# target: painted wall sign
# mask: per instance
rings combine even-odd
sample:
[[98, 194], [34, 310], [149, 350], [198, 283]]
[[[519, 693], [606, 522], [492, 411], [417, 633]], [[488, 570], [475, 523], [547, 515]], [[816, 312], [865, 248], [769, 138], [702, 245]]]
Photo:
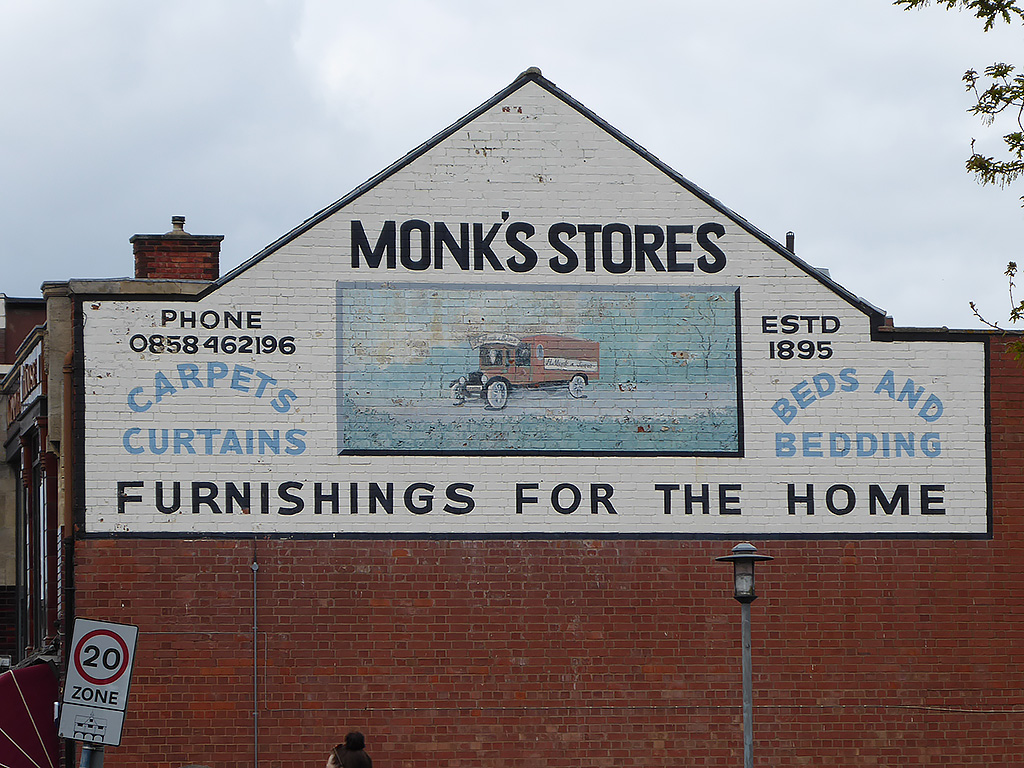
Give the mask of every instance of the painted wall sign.
[[[82, 304], [85, 359], [85, 527], [90, 534], [166, 535], [279, 533], [289, 535], [460, 536], [987, 535], [988, 503], [984, 343], [875, 334], [882, 316], [620, 136], [544, 80], [526, 79], [250, 261], [197, 300], [96, 297]], [[516, 110], [502, 109], [514, 92]]]
[[15, 383], [8, 388], [6, 400], [5, 417], [7, 426], [16, 421], [25, 411], [30, 406], [45, 393], [45, 378], [43, 370], [44, 360], [43, 343], [41, 339], [33, 347], [23, 360], [8, 374], [8, 378], [16, 378]]

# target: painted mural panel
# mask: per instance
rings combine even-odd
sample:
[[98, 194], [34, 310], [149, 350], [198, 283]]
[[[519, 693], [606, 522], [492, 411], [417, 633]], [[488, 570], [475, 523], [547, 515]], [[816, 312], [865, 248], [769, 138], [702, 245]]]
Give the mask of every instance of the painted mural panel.
[[339, 283], [338, 292], [339, 452], [508, 453], [654, 453], [735, 455], [742, 449], [736, 288], [699, 288], [585, 289], [569, 286], [458, 286], [382, 283]]

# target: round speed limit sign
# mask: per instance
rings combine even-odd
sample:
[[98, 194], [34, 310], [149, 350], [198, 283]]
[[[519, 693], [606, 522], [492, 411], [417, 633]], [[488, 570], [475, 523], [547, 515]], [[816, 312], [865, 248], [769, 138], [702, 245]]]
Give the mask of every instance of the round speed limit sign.
[[118, 680], [129, 668], [130, 652], [126, 642], [122, 637], [109, 629], [94, 630], [84, 635], [74, 647], [73, 657], [76, 670], [85, 681], [96, 686], [110, 685]]

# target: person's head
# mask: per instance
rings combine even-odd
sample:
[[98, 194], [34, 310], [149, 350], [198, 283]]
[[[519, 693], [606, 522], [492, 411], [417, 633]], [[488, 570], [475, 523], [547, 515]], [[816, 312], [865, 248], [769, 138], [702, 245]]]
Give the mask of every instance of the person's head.
[[346, 734], [344, 742], [344, 748], [348, 750], [361, 750], [365, 748], [365, 739], [363, 733], [356, 731]]

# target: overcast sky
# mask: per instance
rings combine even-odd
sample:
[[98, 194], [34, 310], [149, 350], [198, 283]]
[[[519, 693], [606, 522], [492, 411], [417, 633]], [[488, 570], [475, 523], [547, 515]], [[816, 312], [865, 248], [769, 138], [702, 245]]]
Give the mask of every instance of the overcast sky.
[[544, 76], [741, 216], [780, 241], [795, 230], [797, 254], [893, 317], [898, 326], [979, 327], [967, 304], [974, 299], [992, 319], [1005, 320], [1010, 305], [1003, 271], [1024, 241], [1023, 189], [981, 187], [962, 169], [973, 137], [994, 153], [1003, 129], [986, 127], [965, 111], [971, 102], [960, 81], [963, 71], [999, 61], [1024, 62], [1024, 27], [985, 32], [971, 15], [933, 8], [908, 13], [883, 0], [698, 0], [560, 2], [271, 0], [0, 0], [0, 293], [37, 297], [43, 281], [131, 275], [130, 235], [167, 232], [171, 215], [185, 215], [190, 233], [223, 235], [222, 273], [233, 268], [504, 88], [529, 66], [541, 67]]

